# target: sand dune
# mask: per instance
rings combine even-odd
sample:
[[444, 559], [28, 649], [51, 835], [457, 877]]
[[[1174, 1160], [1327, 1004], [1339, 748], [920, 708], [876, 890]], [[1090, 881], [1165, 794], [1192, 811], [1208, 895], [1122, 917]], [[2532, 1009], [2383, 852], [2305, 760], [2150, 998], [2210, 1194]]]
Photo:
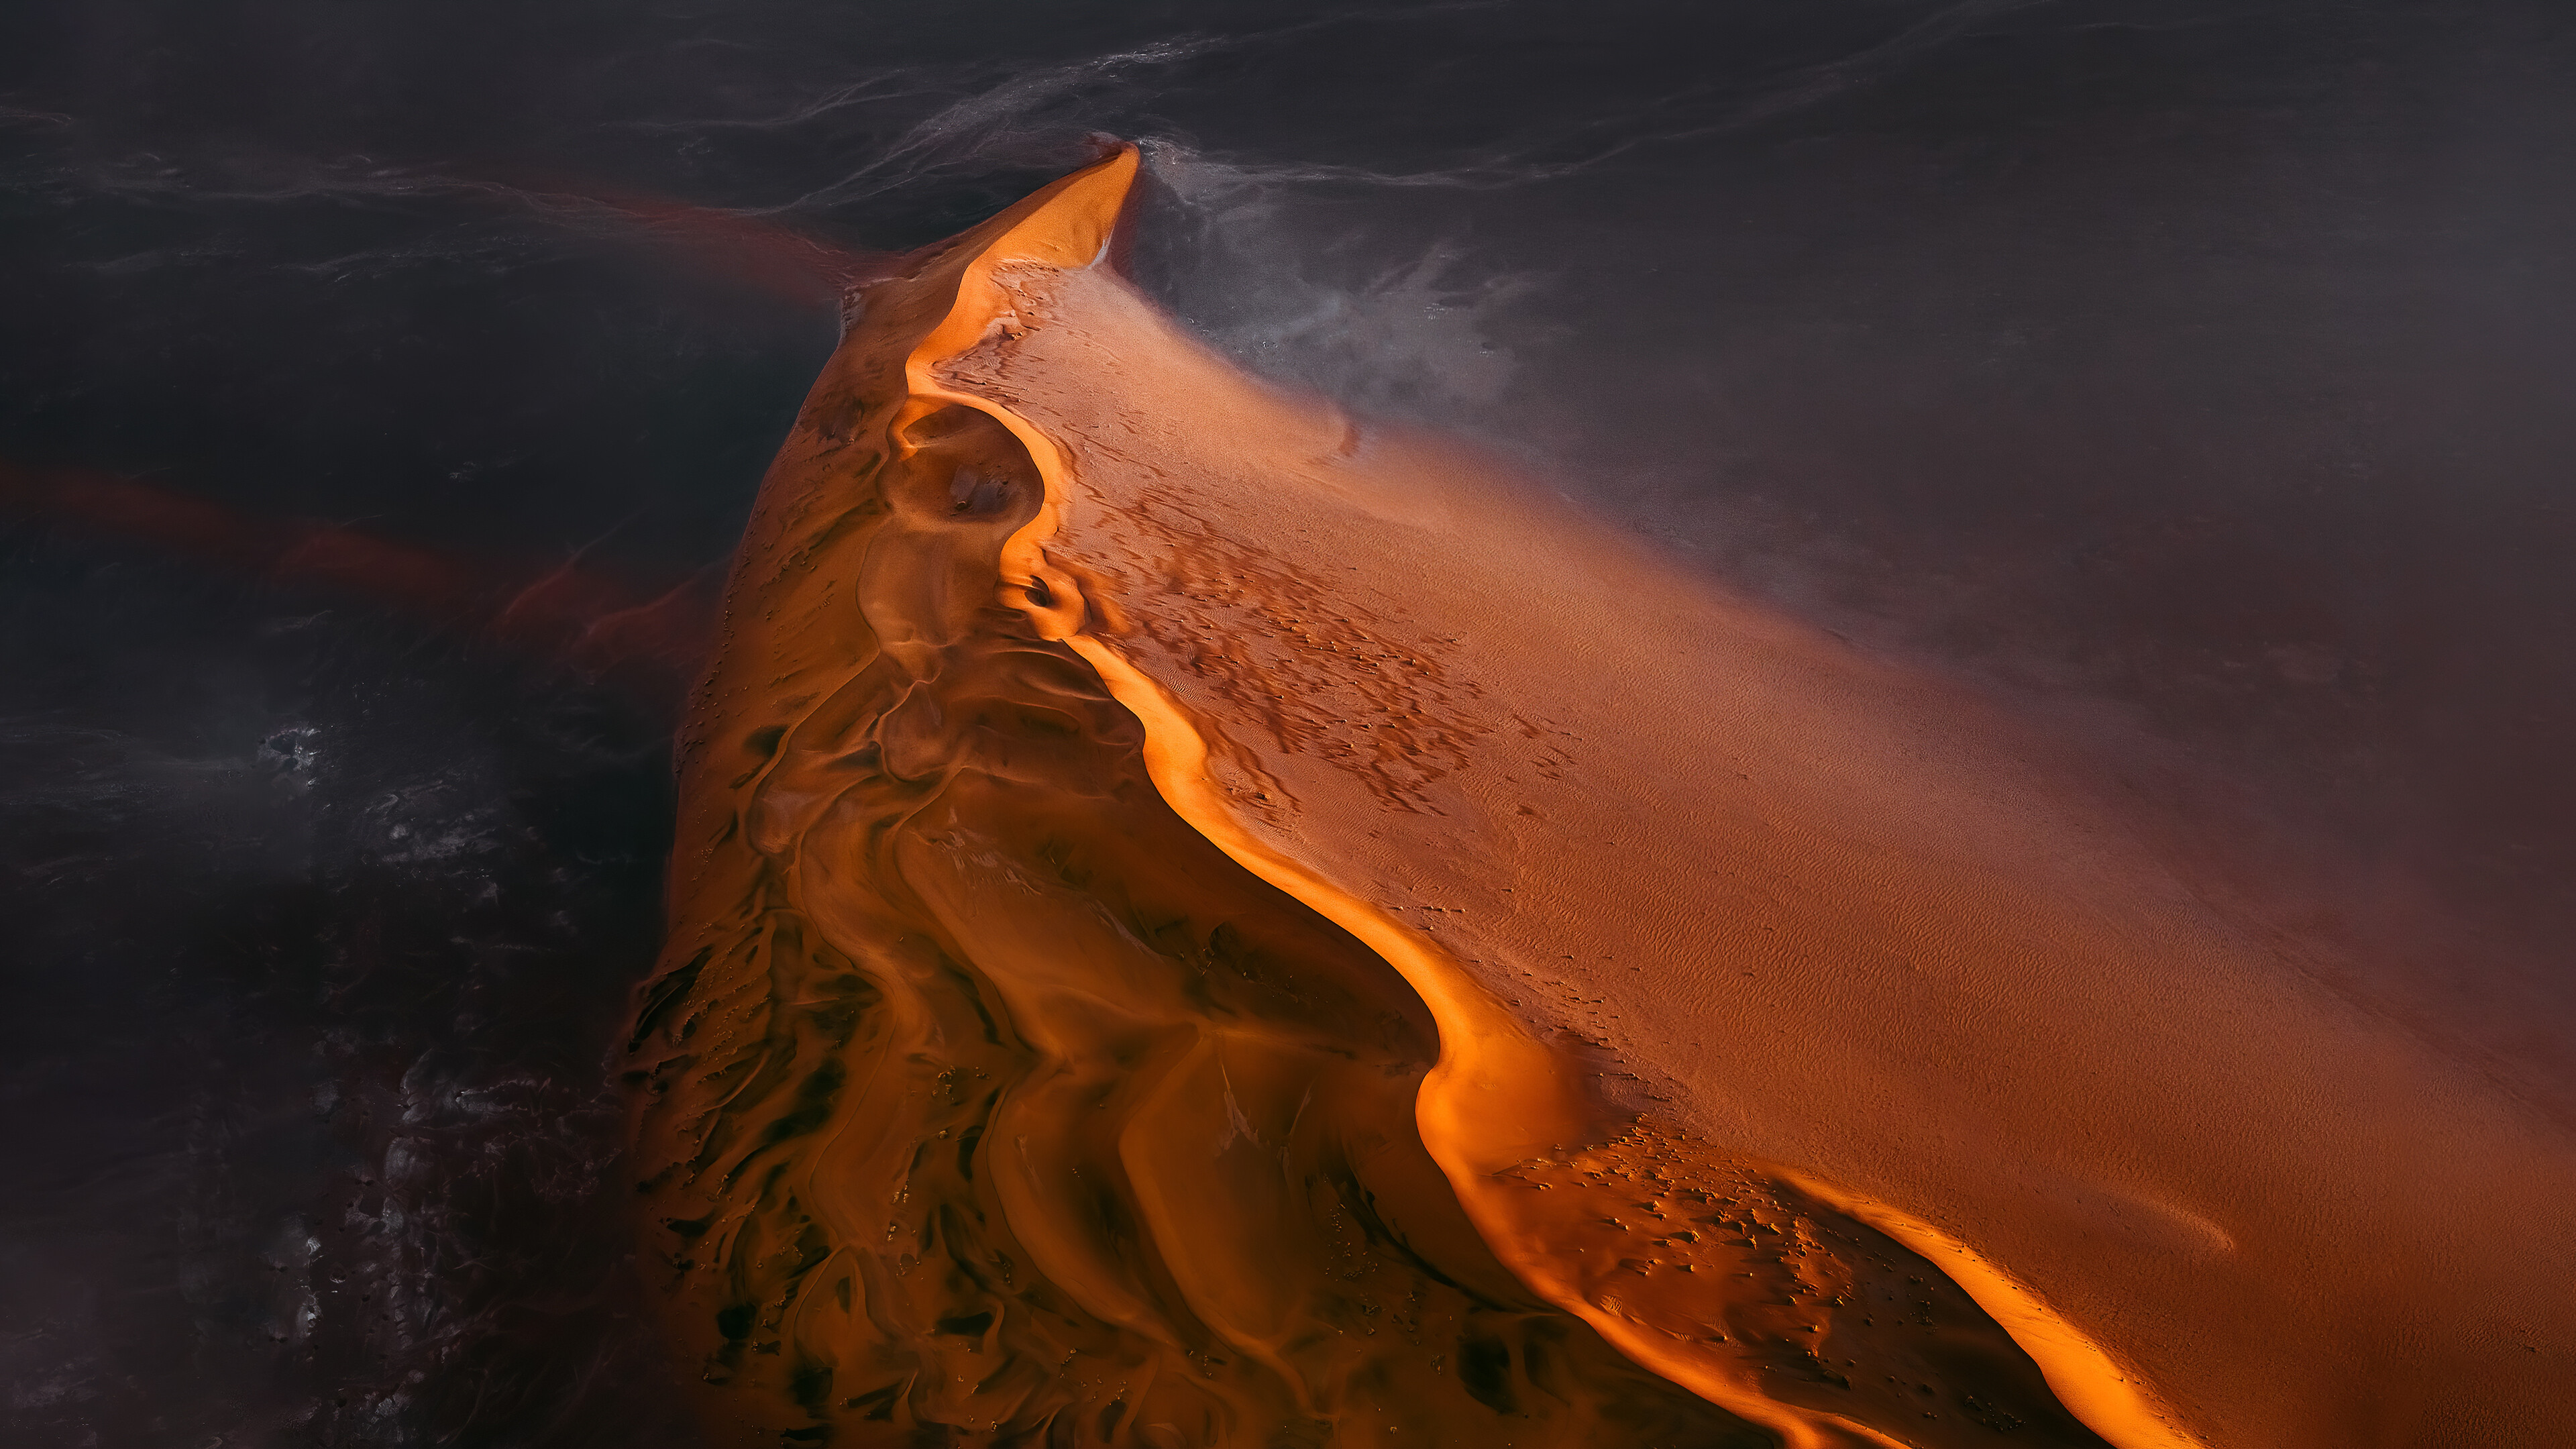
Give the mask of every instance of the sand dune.
[[2217, 911], [2163, 851], [2153, 810], [1979, 699], [1748, 605], [1454, 447], [1378, 431], [1240, 376], [1156, 313], [1105, 260], [1136, 161], [1130, 150], [1063, 181], [870, 288], [765, 487], [731, 582], [720, 654], [685, 728], [671, 942], [634, 1034], [643, 1234], [684, 1371], [707, 1383], [708, 1422], [749, 1442], [1144, 1444], [2487, 1445], [2552, 1443], [2576, 1406], [2576, 1156], [2563, 1134], [2400, 1033], [2306, 983], [2291, 939]]

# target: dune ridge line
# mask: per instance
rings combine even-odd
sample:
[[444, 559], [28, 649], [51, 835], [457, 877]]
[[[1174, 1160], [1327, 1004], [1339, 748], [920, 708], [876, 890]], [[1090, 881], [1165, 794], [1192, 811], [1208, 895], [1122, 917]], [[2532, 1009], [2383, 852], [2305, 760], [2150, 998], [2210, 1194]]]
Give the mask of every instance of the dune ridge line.
[[[1048, 500], [1005, 547], [1003, 593], [1047, 638], [1060, 640], [1096, 668], [1110, 693], [1143, 724], [1148, 775], [1173, 811], [1236, 862], [1349, 932], [1396, 969], [1428, 1005], [1437, 1024], [1441, 1053], [1416, 1102], [1420, 1134], [1487, 1243], [1533, 1288], [1584, 1319], [1639, 1363], [1805, 1449], [1845, 1442], [1904, 1444], [1866, 1425], [1782, 1405], [1697, 1351], [1690, 1341], [1586, 1294], [1561, 1265], [1540, 1224], [1570, 1212], [1533, 1213], [1524, 1186], [1502, 1174], [1603, 1137], [1601, 1113], [1579, 1086], [1578, 1069], [1536, 1039], [1457, 964], [1406, 926], [1246, 831], [1206, 773], [1208, 745], [1182, 706], [1106, 641], [1083, 633], [1083, 597], [1073, 576], [1046, 563], [1043, 544], [1056, 532], [1071, 482], [1061, 449], [1039, 429], [997, 403], [938, 385], [935, 366], [990, 336], [1010, 305], [991, 272], [1008, 260], [1087, 268], [1106, 255], [1139, 160], [1130, 147], [1044, 192], [1038, 210], [996, 239], [962, 277], [955, 311], [906, 361], [924, 411], [954, 401], [987, 411], [1031, 447]], [[1787, 1168], [1765, 1169], [1940, 1266], [2034, 1361], [2065, 1408], [2119, 1449], [2195, 1449], [2199, 1445], [2135, 1373], [2073, 1327], [2009, 1273], [1917, 1217]]]

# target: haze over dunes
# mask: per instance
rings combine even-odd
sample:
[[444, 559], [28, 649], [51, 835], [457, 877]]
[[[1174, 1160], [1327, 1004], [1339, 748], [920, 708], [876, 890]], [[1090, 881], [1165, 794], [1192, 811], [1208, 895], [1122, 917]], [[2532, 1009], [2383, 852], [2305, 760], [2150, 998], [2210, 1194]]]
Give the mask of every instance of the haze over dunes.
[[2533, 1442], [2576, 1412], [2576, 1162], [2562, 1131], [2306, 981], [2293, 939], [2223, 916], [2164, 852], [2165, 822], [1981, 700], [1744, 603], [1438, 440], [1391, 435], [1240, 376], [1165, 321], [1109, 265], [1136, 156], [1124, 150], [871, 285], [767, 483], [734, 569], [719, 655], [684, 728], [671, 940], [633, 1034], [646, 1265], [715, 1429], [761, 1442], [900, 1442], [916, 1430], [1042, 1444], [2488, 1444]]

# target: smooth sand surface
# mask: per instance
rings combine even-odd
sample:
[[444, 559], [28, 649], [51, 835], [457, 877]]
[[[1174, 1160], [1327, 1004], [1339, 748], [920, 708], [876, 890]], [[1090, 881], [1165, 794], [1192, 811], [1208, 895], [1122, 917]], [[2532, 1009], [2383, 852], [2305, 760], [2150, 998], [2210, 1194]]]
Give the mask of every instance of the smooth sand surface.
[[735, 572], [722, 655], [686, 730], [671, 954], [639, 1017], [637, 1091], [647, 1239], [712, 1424], [864, 1443], [935, 1425], [1051, 1443], [2075, 1444], [2289, 1446], [2555, 1444], [2576, 1414], [2576, 1155], [2566, 1133], [2392, 1023], [2312, 984], [2311, 945], [2215, 907], [2162, 809], [1975, 695], [1748, 604], [1463, 450], [1376, 430], [1243, 377], [1159, 316], [1106, 262], [1132, 152], [1060, 184], [874, 288], [770, 478]]

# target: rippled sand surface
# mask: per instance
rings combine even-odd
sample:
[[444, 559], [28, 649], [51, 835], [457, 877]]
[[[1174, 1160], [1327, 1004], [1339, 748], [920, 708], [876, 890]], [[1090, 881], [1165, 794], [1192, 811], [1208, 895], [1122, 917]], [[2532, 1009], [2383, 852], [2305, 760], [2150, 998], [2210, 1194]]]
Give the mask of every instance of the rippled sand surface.
[[642, 998], [632, 1046], [644, 1260], [711, 1428], [745, 1443], [1276, 1445], [2495, 1444], [2576, 1418], [2574, 1162], [2562, 1136], [2389, 1028], [2303, 984], [2295, 944], [2207, 906], [2134, 802], [1976, 700], [1738, 601], [1450, 446], [1377, 432], [1237, 375], [1154, 312], [1113, 265], [1135, 155], [1122, 151], [871, 286], [768, 481], [733, 572], [719, 656], [685, 728], [669, 956]]

